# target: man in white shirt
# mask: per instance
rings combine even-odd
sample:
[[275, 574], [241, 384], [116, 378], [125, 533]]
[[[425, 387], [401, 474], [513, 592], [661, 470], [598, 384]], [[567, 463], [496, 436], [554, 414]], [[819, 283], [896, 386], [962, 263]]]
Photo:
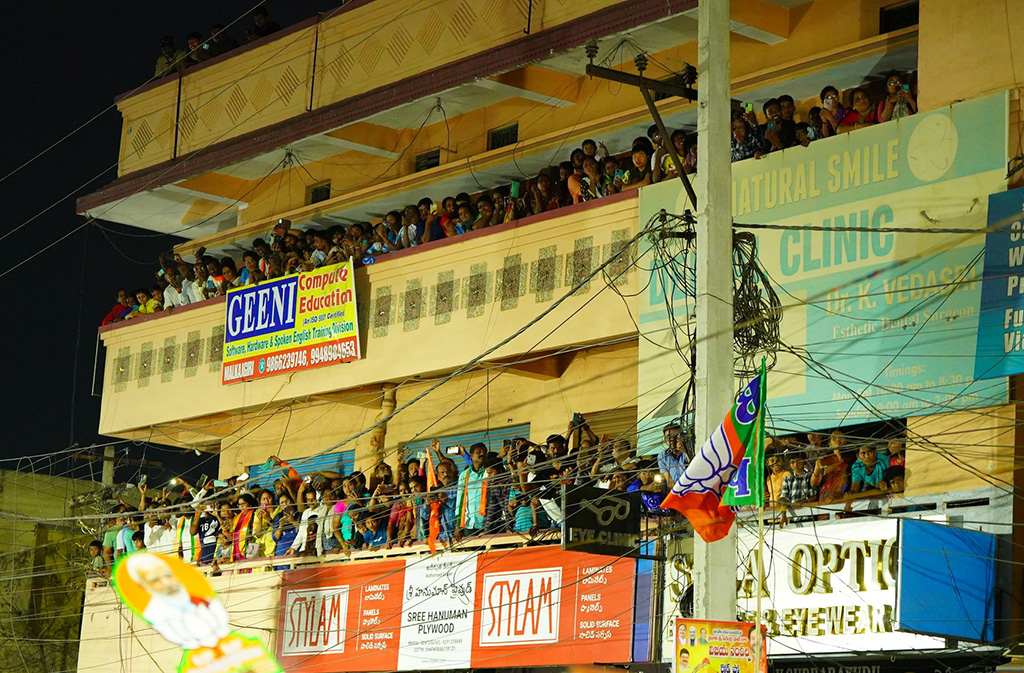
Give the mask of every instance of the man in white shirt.
[[169, 284], [164, 290], [164, 310], [187, 305], [191, 302], [183, 288], [181, 278], [174, 267], [169, 267], [165, 270], [166, 278]]

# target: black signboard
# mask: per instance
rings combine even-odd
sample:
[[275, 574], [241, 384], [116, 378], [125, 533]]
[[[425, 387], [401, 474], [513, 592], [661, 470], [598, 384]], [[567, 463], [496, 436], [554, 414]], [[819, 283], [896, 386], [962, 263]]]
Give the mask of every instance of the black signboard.
[[562, 527], [562, 549], [567, 550], [617, 556], [639, 557], [642, 508], [641, 494], [637, 492], [621, 492], [586, 486], [574, 486], [566, 490], [563, 500], [565, 509]]

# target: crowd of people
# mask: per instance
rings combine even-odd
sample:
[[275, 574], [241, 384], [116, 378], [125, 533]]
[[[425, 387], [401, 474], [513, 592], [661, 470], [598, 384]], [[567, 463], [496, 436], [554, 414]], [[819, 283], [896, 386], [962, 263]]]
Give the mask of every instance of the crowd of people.
[[[157, 59], [155, 69], [155, 78], [170, 76], [220, 55], [231, 51], [239, 47], [239, 42], [227, 34], [225, 26], [221, 24], [214, 24], [211, 29], [210, 37], [204, 39], [200, 32], [189, 33], [186, 38], [187, 49], [181, 49], [176, 46], [173, 36], [166, 36], [160, 39], [160, 54]], [[252, 12], [253, 24], [246, 32], [247, 41], [253, 41], [267, 36], [281, 30], [281, 26], [272, 19], [265, 8], [259, 7]]]
[[[103, 576], [120, 556], [142, 549], [175, 555], [196, 564], [213, 566], [245, 560], [328, 555], [423, 544], [449, 547], [474, 536], [518, 533], [533, 540], [562, 525], [562, 492], [582, 485], [640, 494], [645, 517], [679, 517], [678, 513], [661, 509], [662, 499], [683, 474], [692, 457], [693, 440], [676, 422], [663, 427], [663, 449], [657, 454], [638, 456], [630, 440], [596, 436], [583, 416], [576, 415], [566, 435], [552, 434], [540, 445], [521, 437], [505, 442], [497, 452], [483, 444], [443, 447], [435, 439], [427, 453], [409, 457], [394, 466], [382, 460], [368, 470], [342, 474], [322, 470], [301, 476], [288, 462], [272, 456], [267, 465], [273, 465], [262, 485], [250, 482], [247, 475], [193, 486], [177, 478], [154, 499], [142, 483], [138, 507], [123, 501], [110, 515], [103, 540], [93, 541], [91, 573]], [[905, 450], [902, 437], [886, 439], [886, 453], [879, 453], [874, 440], [859, 441], [853, 456], [843, 433], [833, 431], [826, 448], [822, 433], [808, 433], [806, 447], [797, 447], [794, 437], [774, 440], [766, 459], [766, 500], [770, 506], [790, 508], [835, 501], [847, 494], [866, 496], [903, 491]]]
[[805, 147], [816, 140], [912, 115], [917, 112], [917, 103], [904, 76], [893, 70], [885, 78], [885, 93], [879, 101], [873, 103], [868, 90], [859, 87], [849, 90], [846, 95], [848, 107], [843, 105], [839, 90], [833, 86], [825, 86], [820, 93], [821, 106], [810, 107], [806, 120], [796, 121], [797, 111], [793, 96], [785, 95], [767, 100], [762, 107], [764, 121], [760, 124], [751, 104], [733, 112], [731, 122], [732, 135], [731, 154], [733, 162], [753, 158], [760, 158], [769, 153], [800, 145]]
[[[387, 213], [381, 221], [301, 230], [280, 219], [268, 237], [255, 239], [237, 262], [233, 257], [208, 255], [201, 247], [192, 261], [162, 256], [154, 285], [133, 290], [118, 289], [115, 304], [102, 321], [104, 325], [204, 301], [225, 294], [229, 289], [349, 260], [370, 264], [382, 255], [452, 237], [679, 177], [668, 146], [675, 148], [683, 174], [692, 175], [697, 172], [697, 136], [677, 129], [664, 139], [655, 124], [642, 136], [635, 138], [630, 151], [613, 156], [604, 144], [589, 138], [571, 152], [567, 161], [540, 171], [534, 179], [497, 187], [472, 195], [465, 192], [443, 198], [438, 205], [429, 197]], [[867, 126], [917, 113], [917, 102], [899, 73], [892, 72], [885, 81], [887, 95], [874, 105], [863, 88], [848, 91], [849, 108], [842, 106], [838, 89], [829, 85], [821, 91], [821, 105], [810, 108], [806, 121], [796, 121], [798, 113], [792, 96], [785, 95], [770, 99], [763, 105], [764, 121], [760, 123], [750, 104], [732, 114], [732, 161], [745, 160]], [[266, 30], [277, 28], [259, 9], [254, 20]], [[213, 38], [205, 43], [190, 39], [202, 51], [220, 36], [215, 25]]]

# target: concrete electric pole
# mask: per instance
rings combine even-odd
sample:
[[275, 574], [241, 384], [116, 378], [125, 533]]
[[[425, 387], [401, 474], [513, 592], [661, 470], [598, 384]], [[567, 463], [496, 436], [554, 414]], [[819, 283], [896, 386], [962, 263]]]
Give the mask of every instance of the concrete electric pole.
[[[699, 136], [696, 187], [697, 204], [696, 249], [697, 319], [695, 436], [698, 447], [714, 431], [734, 401], [733, 364], [733, 289], [730, 136], [731, 85], [730, 62], [730, 2], [726, 0], [700, 0], [698, 12], [698, 112], [697, 131]], [[709, 544], [696, 536], [694, 547], [694, 609], [696, 618], [715, 620], [736, 620], [736, 574], [737, 554], [736, 529], [734, 525], [727, 538]]]

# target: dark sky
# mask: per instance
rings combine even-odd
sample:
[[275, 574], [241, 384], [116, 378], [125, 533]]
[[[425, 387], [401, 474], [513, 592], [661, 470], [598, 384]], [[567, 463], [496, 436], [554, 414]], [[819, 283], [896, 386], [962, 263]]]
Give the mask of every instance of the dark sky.
[[[7, 323], [0, 332], [0, 349], [4, 363], [0, 459], [60, 451], [75, 442], [83, 446], [110, 440], [98, 435], [99, 399], [90, 395], [98, 324], [112, 305], [115, 288], [152, 285], [157, 255], [176, 241], [168, 237], [136, 237], [145, 231], [107, 224], [118, 231], [107, 240], [97, 228], [90, 225], [9, 273], [11, 269], [84, 222], [75, 212], [74, 200], [114, 179], [121, 123], [120, 114], [111, 107], [115, 95], [133, 89], [152, 75], [161, 36], [174, 35], [180, 47], [193, 29], [207, 35], [211, 25], [245, 17], [227, 31], [242, 43], [255, 1], [221, 0], [217, 2], [187, 0], [165, 3], [119, 1], [80, 3], [7, 3], [0, 27], [0, 89], [4, 94], [0, 112], [0, 178], [102, 111], [99, 118], [0, 183], [0, 237], [37, 215], [36, 219], [0, 242], [0, 291]], [[283, 27], [337, 6], [337, 0], [279, 0], [264, 4]], [[129, 449], [133, 457], [160, 460], [169, 468], [190, 469], [199, 458], [140, 446]], [[215, 473], [215, 466], [208, 462], [195, 472]], [[64, 466], [81, 464], [65, 459]]]

